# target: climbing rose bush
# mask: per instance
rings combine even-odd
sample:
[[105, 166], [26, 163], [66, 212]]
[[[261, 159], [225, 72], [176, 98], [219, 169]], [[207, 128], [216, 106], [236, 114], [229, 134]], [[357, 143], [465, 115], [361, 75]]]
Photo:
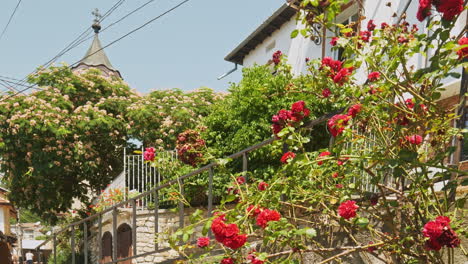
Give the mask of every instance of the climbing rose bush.
[[[342, 263], [353, 257], [359, 262], [373, 263], [377, 259], [385, 263], [454, 263], [454, 252], [467, 255], [460, 242], [467, 235], [465, 197], [457, 194], [457, 188], [465, 184], [462, 177], [467, 174], [446, 163], [456, 149], [450, 145], [462, 137], [462, 130], [454, 128], [456, 106], [447, 107], [439, 102], [448, 77], [460, 80], [459, 68], [467, 67], [465, 40], [452, 35], [453, 26], [461, 11], [459, 1], [419, 1], [421, 11], [412, 15], [415, 20], [423, 15], [432, 31], [432, 35], [422, 34], [417, 25], [412, 25], [402, 17], [399, 23], [381, 23], [380, 27], [361, 16], [355, 25], [336, 24], [334, 15], [340, 12], [347, 1], [330, 0], [326, 1], [300, 1], [299, 6], [302, 12], [299, 19], [305, 26], [305, 33], [314, 31], [317, 22], [337, 34], [331, 41], [334, 50], [340, 50], [345, 60], [338, 60], [328, 57], [307, 62], [308, 72], [304, 80], [310, 88], [302, 93], [315, 95], [314, 99], [300, 100], [287, 107], [278, 107], [270, 119], [275, 148], [268, 154], [277, 157], [278, 167], [271, 178], [265, 180], [258, 174], [251, 172], [233, 172], [230, 178], [229, 190], [216, 207], [216, 215], [210, 218], [201, 217], [174, 235], [174, 239], [188, 237], [200, 226], [206, 234], [210, 229], [215, 236], [217, 248], [223, 250], [223, 254], [209, 259], [212, 263], [302, 263], [307, 260], [313, 263]], [[311, 135], [319, 130], [328, 136], [327, 147], [318, 149], [306, 148], [315, 139]], [[425, 56], [429, 48], [435, 52], [428, 59], [427, 68], [419, 69], [409, 62], [417, 55]], [[307, 113], [325, 105], [333, 106], [335, 110], [322, 117], [309, 118]], [[192, 262], [205, 261], [210, 253], [209, 249], [199, 257], [187, 256]], [[173, 247], [186, 255], [191, 244]], [[326, 127], [310, 126], [320, 122], [326, 123]], [[284, 56], [277, 66], [281, 67], [285, 60]], [[259, 187], [265, 183], [268, 188]]]

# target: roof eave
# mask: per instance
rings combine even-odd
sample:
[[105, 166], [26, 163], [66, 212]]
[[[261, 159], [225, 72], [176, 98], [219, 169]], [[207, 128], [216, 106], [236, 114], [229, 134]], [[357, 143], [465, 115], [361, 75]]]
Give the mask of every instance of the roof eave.
[[[297, 11], [297, 10], [292, 7], [288, 4], [284, 4], [276, 11], [266, 20], [253, 32], [233, 50], [224, 58], [227, 61], [242, 65], [243, 65], [243, 60], [248, 53], [255, 48], [258, 44], [250, 48], [246, 48], [248, 44], [257, 39], [257, 42], [262, 42], [269, 36], [263, 37], [259, 37], [263, 32], [270, 27], [275, 28], [271, 34], [277, 30], [293, 16]], [[279, 26], [273, 26], [272, 23], [276, 20], [281, 17], [283, 13], [287, 13], [285, 20]], [[241, 52], [245, 47], [247, 51]]]

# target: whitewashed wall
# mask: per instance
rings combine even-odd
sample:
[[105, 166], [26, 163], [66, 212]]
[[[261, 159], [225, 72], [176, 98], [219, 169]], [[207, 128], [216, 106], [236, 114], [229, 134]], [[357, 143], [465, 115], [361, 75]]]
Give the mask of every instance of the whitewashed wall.
[[[296, 25], [295, 15], [278, 30], [274, 32], [271, 36], [261, 43], [244, 58], [244, 66], [249, 67], [255, 64], [264, 65], [271, 59], [272, 55], [275, 51], [280, 50], [288, 56], [288, 61], [292, 66], [294, 74], [305, 73], [306, 69], [305, 58], [315, 59], [321, 58], [322, 52], [322, 46], [314, 43], [309, 39], [303, 38], [300, 34], [294, 39], [289, 38], [291, 33], [296, 28], [301, 29], [303, 25]], [[394, 13], [401, 14], [408, 0], [367, 0], [364, 4], [364, 11], [363, 15], [367, 18], [361, 23], [364, 30], [369, 19], [373, 19], [378, 28], [383, 21], [389, 24], [396, 23], [398, 18], [393, 16]], [[427, 34], [426, 21], [420, 22], [416, 19], [416, 15], [419, 1], [412, 1], [407, 11], [407, 21], [411, 24], [418, 24], [419, 32]], [[443, 93], [443, 98], [458, 92], [460, 79], [448, 78], [444, 81], [448, 90]], [[336, 18], [336, 23], [341, 23], [346, 19], [358, 12], [357, 4], [354, 4]], [[409, 63], [417, 68], [426, 67], [428, 59], [420, 55], [410, 59]], [[325, 56], [336, 58], [337, 54], [331, 50], [330, 40], [333, 35], [329, 30], [325, 40], [326, 45]], [[453, 36], [457, 35], [463, 28], [466, 22], [467, 10], [460, 17], [453, 31]], [[361, 69], [356, 76], [359, 80], [365, 81], [367, 75], [365, 69]], [[271, 50], [267, 50], [267, 47], [271, 47], [272, 43], [276, 44]], [[392, 2], [390, 6], [386, 6], [388, 2]], [[462, 72], [460, 67], [456, 72]]]
[[5, 234], [5, 214], [3, 210], [4, 210], [4, 207], [0, 207], [0, 231]]

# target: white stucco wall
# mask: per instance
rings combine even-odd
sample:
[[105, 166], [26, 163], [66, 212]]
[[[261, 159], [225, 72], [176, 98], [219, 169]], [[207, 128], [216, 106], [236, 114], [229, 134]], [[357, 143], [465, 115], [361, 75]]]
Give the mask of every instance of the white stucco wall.
[[[296, 25], [295, 15], [278, 30], [260, 44], [244, 58], [244, 67], [249, 67], [255, 64], [264, 65], [271, 59], [272, 55], [275, 51], [280, 50], [288, 56], [288, 62], [292, 66], [294, 74], [305, 73], [306, 67], [305, 58], [315, 59], [322, 57], [322, 45], [317, 45], [309, 39], [306, 39], [299, 34], [295, 39], [291, 39], [290, 35], [293, 30], [297, 28], [302, 28], [302, 25]], [[369, 19], [373, 19], [378, 28], [382, 22], [393, 24], [397, 22], [398, 17], [392, 17], [394, 13], [401, 14], [408, 0], [367, 0], [364, 4], [364, 11], [363, 15], [367, 18], [362, 22], [362, 28], [366, 29], [367, 23]], [[416, 19], [416, 15], [419, 1], [412, 1], [407, 11], [407, 21], [411, 24], [418, 24], [419, 32], [427, 34], [426, 21], [420, 22]], [[355, 14], [358, 9], [357, 4], [356, 3], [337, 16], [336, 22], [341, 23], [346, 19]], [[426, 67], [428, 59], [418, 54], [409, 60], [409, 64], [413, 65], [417, 68]], [[330, 40], [333, 36], [331, 32], [327, 31], [327, 38], [323, 40], [326, 44], [325, 52], [325, 56], [336, 58], [337, 54], [331, 50]], [[458, 21], [452, 35], [453, 36], [457, 35], [463, 28], [466, 21], [467, 11], [465, 10]], [[359, 70], [356, 77], [359, 80], [365, 81], [367, 74], [365, 68]], [[453, 78], [447, 78], [444, 83], [453, 85], [454, 82], [460, 81]], [[274, 42], [275, 47], [267, 51], [267, 48]], [[386, 4], [391, 1], [390, 7]], [[461, 72], [461, 68], [455, 71]]]
[[5, 214], [3, 210], [3, 207], [0, 207], [0, 231], [5, 234]]

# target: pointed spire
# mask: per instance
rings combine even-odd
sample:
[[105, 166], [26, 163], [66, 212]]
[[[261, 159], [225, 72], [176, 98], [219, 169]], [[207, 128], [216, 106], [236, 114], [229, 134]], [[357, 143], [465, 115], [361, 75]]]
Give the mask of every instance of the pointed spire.
[[94, 39], [90, 47], [83, 58], [79, 63], [79, 64], [73, 68], [75, 69], [98, 68], [102, 70], [107, 74], [113, 73], [118, 75], [121, 78], [120, 72], [113, 67], [111, 63], [103, 49], [98, 35], [101, 28], [100, 21], [102, 16], [96, 8], [92, 13], [95, 17], [92, 27], [95, 33]]

